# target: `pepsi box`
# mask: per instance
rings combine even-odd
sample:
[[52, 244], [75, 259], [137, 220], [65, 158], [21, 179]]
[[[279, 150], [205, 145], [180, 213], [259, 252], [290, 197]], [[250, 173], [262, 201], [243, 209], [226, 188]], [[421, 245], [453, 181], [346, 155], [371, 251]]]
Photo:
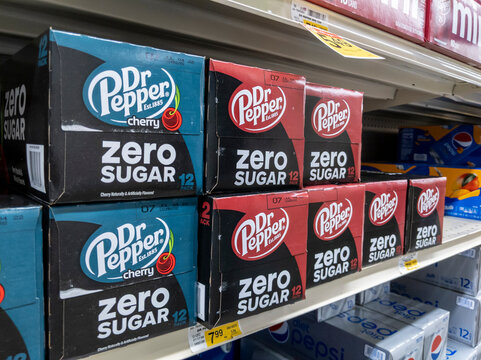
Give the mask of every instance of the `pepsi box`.
[[464, 344], [448, 338], [446, 353], [446, 360], [479, 360], [481, 355], [480, 353], [481, 351], [480, 347], [473, 348]]
[[49, 313], [48, 320], [49, 342], [49, 359], [79, 357], [119, 347], [195, 324], [195, 295], [197, 235], [197, 198], [176, 198], [149, 201], [60, 206], [50, 207], [48, 241], [49, 245], [48, 290]]
[[354, 307], [356, 303], [355, 298], [355, 294], [331, 303], [327, 305], [323, 306], [319, 308], [315, 311], [310, 313], [312, 317], [315, 317], [318, 322], [321, 322], [331, 318], [343, 312], [349, 311]]
[[378, 174], [362, 173], [362, 181], [365, 186], [365, 201], [364, 224], [363, 251], [363, 256], [362, 267], [364, 267], [390, 259], [403, 254], [406, 211], [407, 185], [407, 180], [399, 179], [390, 179], [386, 177], [379, 177]]
[[250, 191], [255, 190], [263, 191], [298, 188], [302, 186], [304, 148], [304, 125], [305, 78], [301, 76], [224, 62], [211, 59], [209, 64], [206, 133], [206, 144], [205, 193]]
[[308, 188], [309, 203], [307, 250], [307, 288], [321, 284], [361, 270], [362, 258], [364, 201], [365, 184], [350, 184], [348, 185], [326, 185]]
[[303, 299], [306, 285], [306, 247], [307, 235], [308, 195], [306, 191], [297, 191], [230, 196], [208, 196], [201, 198], [199, 205], [200, 223], [199, 227], [198, 284], [198, 303], [197, 316], [200, 322], [208, 328], [233, 321]]
[[8, 360], [24, 360], [37, 359], [41, 360], [45, 358], [44, 304], [43, 299], [42, 225], [42, 211], [41, 207], [17, 195], [0, 195], [0, 354], [0, 358]]
[[304, 130], [305, 141], [303, 182], [304, 186], [309, 186], [330, 183], [346, 183], [359, 182], [360, 178], [363, 94], [359, 92], [320, 85], [312, 83], [306, 83], [305, 119]]
[[195, 56], [60, 31], [50, 29], [4, 63], [0, 70], [0, 96], [5, 113], [2, 118], [3, 142], [11, 182], [23, 191], [51, 204], [142, 199], [193, 195], [201, 193], [203, 162], [204, 65], [204, 58]]
[[389, 294], [390, 292], [390, 282], [386, 282], [372, 287], [357, 294], [356, 295], [356, 304], [361, 305], [363, 305], [373, 301], [379, 298], [381, 298]]

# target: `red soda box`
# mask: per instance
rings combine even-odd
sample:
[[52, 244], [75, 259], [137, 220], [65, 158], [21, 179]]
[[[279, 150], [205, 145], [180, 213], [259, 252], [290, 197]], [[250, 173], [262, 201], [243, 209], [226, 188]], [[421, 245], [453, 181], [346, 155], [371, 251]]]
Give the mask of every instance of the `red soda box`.
[[358, 182], [360, 178], [361, 146], [362, 130], [362, 116], [363, 94], [359, 92], [320, 85], [312, 83], [306, 83], [305, 121], [305, 141], [303, 186], [316, 185], [337, 182]]
[[[415, 42], [420, 43], [424, 41], [424, 34], [426, 15], [425, 13], [427, 0], [405, 0], [401, 1], [381, 0], [358, 0], [354, 1], [338, 0], [309, 0], [309, 1], [360, 21]], [[439, 2], [444, 0], [435, 0]]]
[[405, 222], [406, 214], [407, 180], [399, 179], [394, 180], [385, 176], [369, 175], [362, 173], [362, 180], [365, 185], [365, 208], [364, 223], [363, 256], [362, 266], [365, 267], [403, 254]]
[[335, 185], [327, 185], [309, 188], [308, 192], [309, 198], [308, 232], [307, 249], [308, 253], [307, 260], [307, 288], [356, 272], [361, 270], [362, 256], [362, 246], [365, 188], [364, 184]]
[[209, 328], [255, 314], [302, 299], [304, 295], [306, 280], [306, 257], [308, 198], [307, 191], [300, 190], [287, 192], [255, 194], [240, 196], [204, 196], [200, 201], [199, 249], [198, 256], [198, 307], [197, 314], [199, 321]]
[[481, 66], [481, 4], [475, 0], [429, 0], [428, 5], [426, 27], [426, 45], [438, 51], [457, 59], [477, 66]]
[[205, 192], [209, 194], [215, 192], [259, 190], [264, 191], [301, 187], [304, 150], [304, 125], [305, 77], [213, 60], [210, 60], [208, 87], [208, 98], [206, 132], [206, 145]]

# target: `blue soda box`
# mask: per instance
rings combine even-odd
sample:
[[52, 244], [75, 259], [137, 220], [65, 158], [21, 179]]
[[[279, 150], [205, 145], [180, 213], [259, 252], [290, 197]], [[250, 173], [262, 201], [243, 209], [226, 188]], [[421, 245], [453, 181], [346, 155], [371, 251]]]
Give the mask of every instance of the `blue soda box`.
[[418, 360], [422, 359], [423, 343], [423, 332], [415, 327], [401, 323], [383, 315], [355, 305], [354, 308], [323, 322], [319, 323], [307, 315], [280, 324], [267, 330], [256, 333], [253, 338], [274, 348], [298, 357], [310, 359], [324, 359], [347, 360], [374, 359], [397, 360], [413, 359]]
[[398, 161], [403, 162], [420, 162], [444, 165], [460, 165], [481, 166], [481, 126], [477, 125], [456, 125], [452, 126], [429, 126], [410, 128], [404, 128], [400, 130], [398, 140]]
[[21, 190], [51, 204], [146, 199], [151, 198], [189, 196], [201, 193], [203, 169], [204, 75], [204, 58], [196, 56], [54, 30], [50, 29], [13, 56], [0, 67], [0, 98], [2, 113], [3, 144], [11, 182]]
[[13, 360], [40, 360], [45, 358], [45, 344], [43, 294], [42, 230], [41, 207], [17, 195], [0, 195], [0, 359]]
[[50, 207], [49, 219], [49, 270], [48, 295], [50, 311], [48, 322], [50, 359], [78, 357], [115, 348], [189, 326], [195, 323], [196, 299], [195, 295], [197, 242], [197, 198], [178, 198], [135, 202], [94, 204]]

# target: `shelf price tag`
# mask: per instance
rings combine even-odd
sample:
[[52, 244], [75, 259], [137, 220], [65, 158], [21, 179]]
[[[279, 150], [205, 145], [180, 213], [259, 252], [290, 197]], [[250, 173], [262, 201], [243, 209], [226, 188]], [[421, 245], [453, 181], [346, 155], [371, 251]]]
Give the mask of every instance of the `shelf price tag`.
[[415, 253], [409, 254], [404, 256], [400, 258], [399, 263], [399, 267], [401, 274], [404, 274], [419, 268], [420, 267], [419, 263], [417, 259], [417, 252]]
[[193, 352], [197, 352], [230, 340], [242, 334], [239, 322], [235, 321], [221, 326], [210, 329], [210, 330], [199, 324], [189, 328], [188, 337], [190, 347]]
[[317, 38], [328, 47], [344, 57], [348, 58], [365, 59], [385, 59], [381, 57], [363, 49], [359, 47], [337, 35], [316, 27], [314, 27], [304, 23], [303, 26]]

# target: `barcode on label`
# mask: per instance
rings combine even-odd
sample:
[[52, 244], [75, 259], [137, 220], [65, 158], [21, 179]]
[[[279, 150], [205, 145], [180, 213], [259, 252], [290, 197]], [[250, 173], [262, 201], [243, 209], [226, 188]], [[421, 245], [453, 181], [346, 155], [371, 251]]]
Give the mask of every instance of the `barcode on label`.
[[459, 306], [461, 306], [469, 309], [472, 310], [475, 308], [475, 302], [471, 299], [462, 296], [458, 296], [456, 300], [456, 304]]
[[205, 321], [205, 285], [201, 283], [197, 282], [197, 315], [201, 320]]
[[327, 21], [327, 16], [326, 14], [322, 14], [318, 12], [314, 11], [310, 9], [308, 9], [308, 15], [311, 17], [318, 19], [318, 20]]
[[385, 360], [386, 356], [386, 354], [382, 351], [378, 349], [374, 348], [369, 345], [366, 344], [364, 350], [364, 356], [365, 356], [372, 360]]
[[30, 144], [26, 144], [27, 163], [27, 167], [30, 184], [32, 188], [44, 193], [46, 192], [45, 188], [44, 167], [44, 145]]

